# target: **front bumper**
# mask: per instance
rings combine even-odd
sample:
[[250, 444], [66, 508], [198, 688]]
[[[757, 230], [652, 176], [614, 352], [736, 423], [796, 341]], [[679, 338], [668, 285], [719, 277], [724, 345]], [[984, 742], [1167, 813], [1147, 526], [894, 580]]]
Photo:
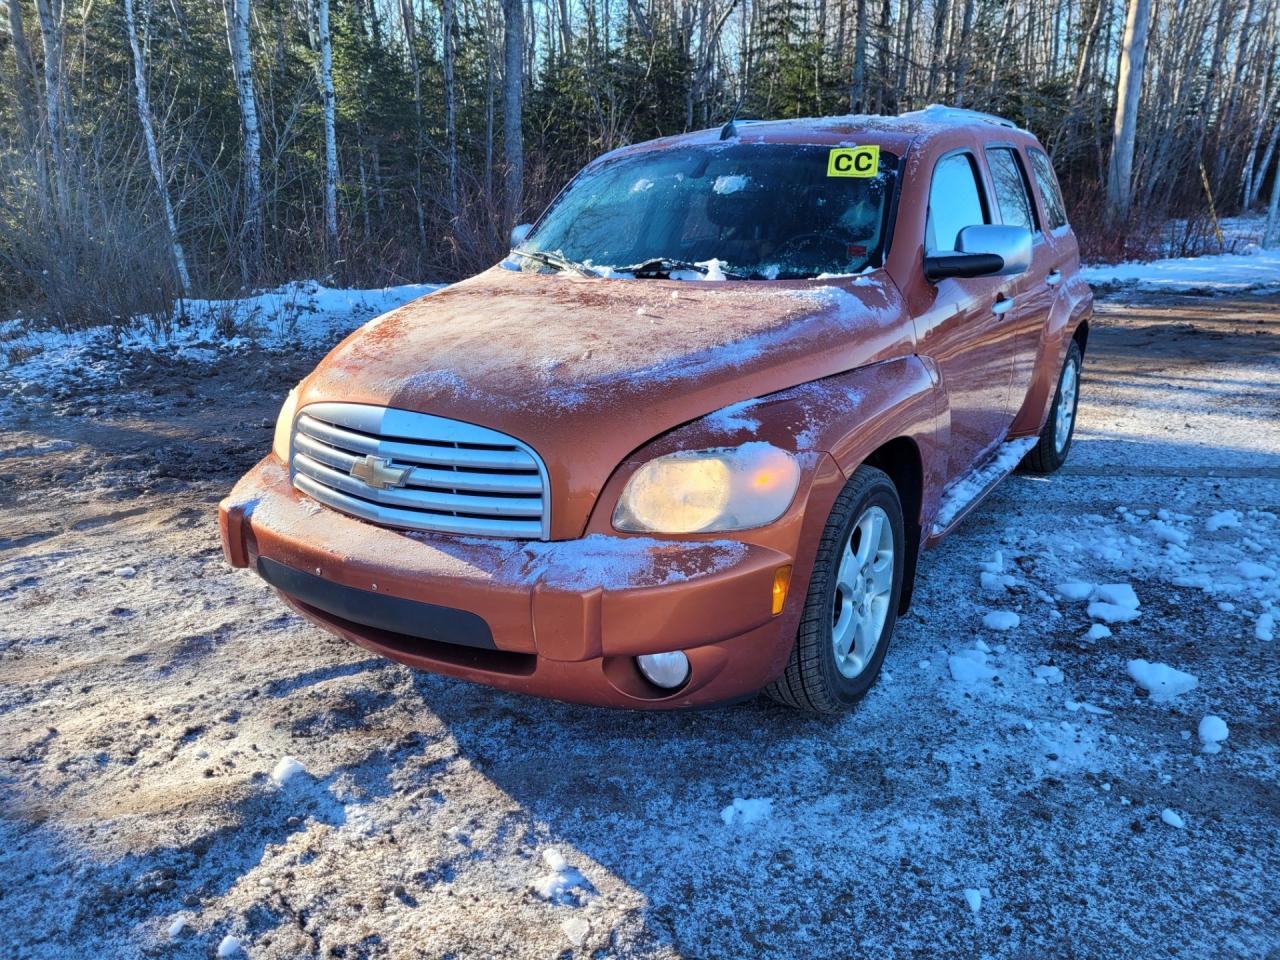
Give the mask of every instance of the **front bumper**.
[[[732, 540], [665, 540], [597, 534], [573, 541], [525, 542], [411, 533], [372, 525], [318, 505], [292, 487], [286, 468], [269, 456], [245, 476], [219, 508], [225, 556], [234, 566], [255, 568], [304, 616], [352, 642], [408, 665], [506, 689], [583, 703], [632, 708], [673, 708], [727, 701], [752, 693], [781, 673], [789, 653], [808, 580], [796, 558], [804, 510], [793, 504], [774, 539], [793, 544], [790, 549]], [[690, 681], [676, 692], [664, 691], [645, 680], [633, 663], [635, 655], [684, 649], [691, 663]], [[790, 596], [782, 615], [772, 614], [772, 588], [778, 567], [795, 564]]]

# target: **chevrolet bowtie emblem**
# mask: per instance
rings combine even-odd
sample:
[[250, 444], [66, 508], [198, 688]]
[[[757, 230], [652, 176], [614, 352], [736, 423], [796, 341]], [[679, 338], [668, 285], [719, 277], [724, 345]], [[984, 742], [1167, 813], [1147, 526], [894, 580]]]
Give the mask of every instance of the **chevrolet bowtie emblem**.
[[388, 460], [370, 455], [366, 455], [355, 461], [349, 473], [374, 489], [384, 489], [403, 486], [410, 471], [409, 468], [392, 467]]

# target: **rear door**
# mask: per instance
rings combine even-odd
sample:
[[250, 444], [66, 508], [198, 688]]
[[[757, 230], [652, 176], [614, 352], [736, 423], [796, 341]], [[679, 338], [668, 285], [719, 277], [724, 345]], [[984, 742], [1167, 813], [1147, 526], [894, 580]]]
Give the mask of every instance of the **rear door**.
[[[1010, 393], [1015, 341], [1005, 315], [1013, 304], [1001, 292], [1007, 278], [979, 277], [975, 278], [946, 278], [936, 283], [934, 301], [917, 316], [918, 351], [937, 362], [950, 407], [948, 478], [952, 481], [980, 463], [1003, 438], [1011, 421]], [[954, 250], [958, 231], [968, 226], [992, 222], [992, 211], [976, 154], [964, 148], [942, 155], [935, 164], [930, 186], [924, 245], [927, 254]]]
[[1030, 268], [1021, 275], [1005, 278], [1004, 295], [1013, 301], [1013, 306], [1003, 316], [1014, 337], [1014, 356], [1009, 401], [1011, 418], [1020, 410], [1031, 381], [1042, 332], [1048, 321], [1057, 279], [1049, 276], [1053, 266], [1053, 250], [1042, 230], [1023, 156], [1012, 144], [988, 144], [984, 152], [993, 192], [995, 213], [1000, 223], [1028, 228], [1033, 238], [1033, 254]]

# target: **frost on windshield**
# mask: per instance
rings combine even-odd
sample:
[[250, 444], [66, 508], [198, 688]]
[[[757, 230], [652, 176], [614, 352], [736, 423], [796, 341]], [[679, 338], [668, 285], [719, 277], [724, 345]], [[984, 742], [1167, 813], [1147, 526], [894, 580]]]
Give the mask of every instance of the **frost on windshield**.
[[803, 144], [738, 143], [690, 146], [630, 154], [587, 169], [560, 197], [518, 251], [548, 267], [568, 268], [588, 264], [597, 275], [680, 278], [779, 280], [855, 274], [880, 265], [890, 198], [896, 181], [897, 157], [879, 150], [879, 167], [852, 175], [829, 162], [835, 148]]

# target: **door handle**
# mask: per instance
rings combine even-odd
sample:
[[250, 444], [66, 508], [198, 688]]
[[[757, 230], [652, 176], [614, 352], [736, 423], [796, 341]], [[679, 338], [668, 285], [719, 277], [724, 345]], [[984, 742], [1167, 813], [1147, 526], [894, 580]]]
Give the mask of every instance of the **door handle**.
[[992, 307], [992, 313], [998, 316], [1006, 313], [1014, 306], [1014, 298], [999, 295], [996, 299]]
[[1050, 286], [1056, 286], [1061, 281], [1062, 277], [1061, 272], [1055, 269], [1046, 276], [1046, 284]]

